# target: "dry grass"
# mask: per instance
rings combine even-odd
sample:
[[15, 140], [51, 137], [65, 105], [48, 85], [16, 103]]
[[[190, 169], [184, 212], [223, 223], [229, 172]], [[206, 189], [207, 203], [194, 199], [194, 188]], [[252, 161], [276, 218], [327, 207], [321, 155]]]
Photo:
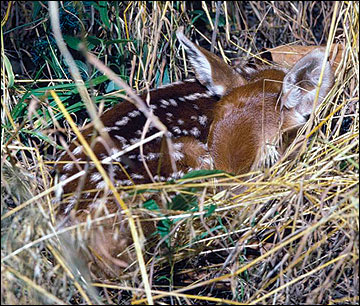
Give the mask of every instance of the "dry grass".
[[[178, 2], [125, 2], [88, 7], [89, 15], [84, 15], [83, 2], [67, 3], [60, 17], [64, 33], [80, 36], [82, 27], [102, 42], [91, 41], [94, 46], [91, 50], [120, 75], [138, 92], [187, 77], [192, 72], [174, 35], [178, 26], [185, 25], [188, 37], [232, 63], [242, 64], [266, 48], [293, 44], [310, 45], [340, 43], [344, 48], [342, 60], [335, 73], [336, 82], [328, 97], [298, 137], [304, 149], [294, 160], [278, 162], [272, 169], [255, 172], [251, 180], [243, 182], [239, 177], [190, 179], [171, 185], [148, 185], [160, 193], [170, 189], [195, 194], [196, 212], [185, 209], [160, 211], [151, 209], [149, 214], [164, 222], [168, 238], [156, 237], [155, 245], [147, 246], [146, 269], [154, 302], [168, 304], [354, 304], [359, 302], [359, 200], [358, 196], [359, 144], [359, 7], [357, 2], [235, 2]], [[86, 224], [60, 230], [56, 226], [50, 189], [53, 184], [51, 174], [52, 162], [61, 150], [59, 131], [70, 140], [73, 133], [47, 92], [53, 88], [81, 126], [88, 116], [73, 84], [68, 87], [70, 75], [50, 34], [47, 8], [36, 2], [9, 2], [2, 9], [2, 113], [1, 154], [2, 176], [1, 304], [91, 304], [141, 304], [147, 301], [140, 271], [128, 272], [110, 282], [99, 279], [94, 284], [83, 263], [70, 246], [71, 233], [76, 234], [80, 246]], [[85, 84], [100, 108], [117, 101], [114, 84], [97, 79], [99, 83]], [[72, 50], [84, 79], [93, 80], [100, 77], [80, 62], [86, 62], [79, 52]], [[134, 198], [122, 193], [127, 205], [134, 207], [133, 215], [143, 212], [141, 195]], [[247, 190], [237, 196], [232, 190], [245, 185]], [[132, 186], [128, 191], [139, 189], [145, 186]]]

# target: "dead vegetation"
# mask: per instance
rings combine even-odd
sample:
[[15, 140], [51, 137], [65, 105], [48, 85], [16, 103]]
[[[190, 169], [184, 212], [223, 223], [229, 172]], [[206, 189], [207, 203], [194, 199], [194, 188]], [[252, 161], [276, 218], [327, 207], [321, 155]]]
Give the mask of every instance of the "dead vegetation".
[[[55, 221], [51, 189], [54, 184], [51, 172], [54, 159], [63, 150], [60, 135], [70, 141], [74, 134], [49, 93], [53, 88], [79, 126], [88, 121], [88, 115], [51, 33], [48, 11], [45, 2], [8, 1], [2, 8], [2, 78], [1, 191], [2, 233], [1, 299], [3, 304], [147, 304], [150, 295], [156, 304], [357, 304], [359, 300], [359, 184], [358, 180], [359, 160], [359, 29], [358, 2], [204, 2], [60, 2], [60, 23], [62, 32], [85, 82], [86, 87], [99, 109], [118, 102], [118, 94], [125, 93], [88, 64], [76, 46], [86, 33], [88, 48], [138, 92], [186, 78], [192, 73], [183, 51], [176, 40], [175, 31], [183, 24], [188, 37], [236, 66], [247, 62], [268, 48], [280, 46], [341, 44], [343, 53], [335, 72], [336, 80], [331, 92], [299, 135], [300, 153], [290, 160], [283, 160], [271, 168], [253, 173], [252, 180], [244, 181], [239, 177], [208, 176], [188, 178], [171, 185], [132, 186], [121, 193], [126, 204], [132, 207], [132, 216], [141, 216], [145, 210], [157, 223], [157, 234], [144, 246], [145, 268], [151, 290], [147, 290], [136, 262], [132, 268], [112, 280], [92, 279], [84, 263], [71, 245], [71, 237], [76, 237], [79, 248], [85, 247], [82, 242], [86, 228], [102, 220], [88, 220], [83, 224], [59, 230]], [[171, 190], [187, 196], [177, 203], [176, 209], [163, 209], [162, 203], [147, 203], [144, 208], [142, 194], [133, 197], [131, 192], [147, 188], [158, 194]], [[247, 186], [244, 192], [236, 194], [234, 189]]]

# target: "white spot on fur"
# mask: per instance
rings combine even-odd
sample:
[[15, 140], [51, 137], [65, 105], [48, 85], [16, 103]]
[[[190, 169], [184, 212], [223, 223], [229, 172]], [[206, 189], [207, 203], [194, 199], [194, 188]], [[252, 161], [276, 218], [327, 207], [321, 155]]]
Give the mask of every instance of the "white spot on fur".
[[172, 126], [172, 129], [175, 133], [180, 134], [181, 134], [181, 130], [178, 126], [174, 126], [173, 128]]
[[103, 130], [105, 132], [109, 132], [115, 130], [120, 130], [119, 127], [113, 126], [115, 127], [104, 127]]
[[177, 161], [181, 160], [184, 156], [184, 154], [179, 151], [174, 151], [172, 155], [172, 157], [173, 157], [175, 161]]
[[102, 189], [106, 187], [107, 185], [105, 181], [103, 179], [102, 181], [96, 184], [96, 189]]
[[137, 157], [139, 161], [143, 161], [143, 157], [146, 160], [150, 160], [148, 161], [154, 160], [160, 157], [161, 154], [159, 153], [155, 153], [151, 152], [146, 155], [142, 155], [144, 156], [138, 155]]
[[175, 172], [170, 175], [171, 178], [173, 179], [177, 179], [183, 176], [184, 174], [184, 172], [180, 170], [180, 171]]
[[104, 160], [104, 159], [108, 158], [108, 155], [104, 153], [101, 153], [99, 154], [100, 160]]
[[91, 194], [90, 192], [86, 192], [84, 195], [85, 198], [89, 198]]
[[112, 147], [110, 150], [111, 155], [114, 155], [120, 152], [117, 148]]
[[131, 178], [136, 179], [142, 179], [145, 177], [143, 175], [135, 173], [132, 173], [131, 176]]
[[[58, 184], [55, 190], [55, 198], [58, 200], [60, 200], [63, 193], [64, 192], [63, 187], [61, 184]], [[60, 180], [61, 182], [61, 178], [60, 176]]]
[[81, 146], [76, 147], [72, 152], [74, 155], [77, 155], [81, 153], [83, 149], [83, 147]]
[[127, 186], [132, 185], [132, 181], [130, 180], [121, 180], [118, 182], [120, 185], [124, 185]]
[[179, 120], [178, 118], [177, 123], [180, 125], [184, 124], [184, 120], [180, 119]]
[[58, 160], [60, 160], [66, 153], [66, 151], [63, 151], [59, 156]]
[[146, 160], [152, 160], [156, 159], [160, 157], [160, 153], [149, 153], [146, 158], [148, 159]]
[[179, 106], [178, 105], [177, 102], [173, 99], [169, 99], [170, 104], [175, 107]]
[[297, 111], [294, 110], [292, 114], [294, 122], [298, 125], [303, 124], [307, 121], [306, 120], [302, 114]]
[[133, 118], [139, 115], [140, 115], [140, 111], [136, 110], [133, 111], [129, 113], [128, 114], [129, 117]]
[[207, 119], [208, 119], [206, 115], [202, 115], [198, 117], [199, 123], [204, 126], [206, 125]]
[[200, 131], [197, 127], [193, 127], [190, 131], [190, 133], [196, 137], [200, 136], [201, 132]]
[[171, 103], [163, 99], [162, 100], [161, 98], [160, 103], [166, 106], [169, 106], [170, 104]]
[[126, 137], [125, 139], [123, 136], [118, 135], [114, 135], [114, 137], [118, 140], [124, 145], [127, 143]]
[[174, 150], [178, 150], [178, 151], [182, 149], [184, 144], [182, 143], [175, 143], [173, 144]]
[[126, 116], [124, 117], [120, 120], [115, 122], [115, 124], [119, 126], [123, 126], [127, 124], [130, 120], [130, 118]]
[[135, 143], [139, 142], [140, 139], [136, 138], [131, 138], [130, 141], [131, 144], [135, 144]]
[[195, 93], [184, 97], [186, 100], [190, 100], [191, 101], [196, 100], [202, 95], [199, 93]]
[[74, 164], [75, 163], [71, 162], [66, 164], [63, 166], [63, 171], [66, 171], [67, 172], [72, 170], [74, 166]]
[[149, 108], [153, 110], [156, 110], [157, 108], [157, 106], [155, 105], [150, 105]]
[[100, 173], [96, 172], [96, 173], [91, 174], [90, 178], [90, 182], [95, 183], [102, 179], [102, 175]]
[[200, 168], [207, 168], [205, 169], [211, 168], [212, 164], [213, 166], [213, 161], [211, 157], [212, 156], [199, 156], [198, 159], [198, 163], [200, 164]]
[[162, 85], [156, 89], [152, 89], [154, 90], [166, 88], [171, 87], [177, 85], [183, 84], [185, 82], [181, 81], [177, 81], [172, 83], [171, 83], [163, 85]]
[[208, 151], [208, 147], [207, 143], [201, 143], [203, 142], [199, 143], [201, 147], [207, 151]]
[[73, 207], [74, 207], [78, 200], [77, 196], [73, 196], [68, 199], [68, 204], [65, 209], [64, 213], [65, 215], [69, 213]]
[[207, 92], [201, 93], [196, 93], [189, 95], [185, 96], [184, 99], [192, 101], [202, 98], [207, 98], [212, 95], [212, 93], [208, 91]]
[[260, 150], [260, 155], [258, 161], [258, 167], [270, 167], [275, 164], [280, 157], [280, 155], [275, 144], [269, 143], [265, 143]]

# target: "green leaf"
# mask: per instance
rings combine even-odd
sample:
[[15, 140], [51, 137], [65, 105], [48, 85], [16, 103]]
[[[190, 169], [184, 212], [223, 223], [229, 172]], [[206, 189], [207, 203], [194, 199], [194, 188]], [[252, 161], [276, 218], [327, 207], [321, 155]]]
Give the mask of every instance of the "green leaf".
[[149, 210], [155, 211], [159, 211], [160, 210], [159, 206], [155, 200], [151, 199], [143, 203], [143, 207]]
[[188, 211], [194, 208], [198, 209], [198, 200], [196, 196], [195, 195], [187, 194], [182, 194], [180, 193], [173, 198], [171, 202], [168, 202], [168, 208], [172, 210]]
[[[73, 95], [78, 93], [77, 87], [73, 84], [60, 84], [52, 86], [37, 88], [27, 91], [20, 100], [11, 111], [11, 115], [17, 123], [21, 117], [25, 120], [29, 120], [23, 116], [26, 116], [27, 112], [28, 103], [26, 102], [32, 95], [36, 97], [40, 98], [45, 95], [48, 90], [52, 89], [58, 92], [59, 97], [62, 102], [67, 108], [69, 112], [76, 112], [80, 110], [86, 108], [81, 100], [80, 101], [69, 106], [67, 100], [71, 98]], [[92, 79], [85, 82], [85, 86], [88, 88], [90, 86], [96, 86], [108, 80], [108, 77], [104, 75], [101, 75], [97, 77]], [[40, 108], [37, 112], [40, 117], [46, 118], [48, 126], [52, 126], [52, 119], [47, 110], [47, 109]], [[48, 98], [50, 103], [50, 107], [57, 109], [57, 105], [53, 100], [50, 95]], [[58, 120], [64, 117], [63, 116], [62, 112], [56, 112], [55, 117]], [[104, 97], [100, 96], [95, 97], [96, 102], [104, 100]], [[11, 125], [8, 123], [5, 128], [9, 129]], [[32, 119], [36, 122], [38, 119], [34, 117]]]
[[171, 281], [171, 279], [165, 275], [163, 275], [159, 277], [158, 276], [157, 281], [163, 280], [163, 279], [168, 281], [170, 285]]
[[206, 21], [206, 19], [205, 12], [201, 10], [192, 10], [194, 11], [189, 11], [188, 14], [191, 15], [195, 15], [191, 21], [192, 24], [195, 23], [198, 18], [200, 18]]
[[[224, 27], [226, 23], [224, 16], [220, 15], [218, 21], [218, 26], [220, 27]], [[214, 19], [214, 24], [215, 22], [215, 17]]]
[[94, 46], [102, 45], [104, 44], [104, 40], [98, 38], [94, 36], [87, 36], [86, 38], [89, 44], [93, 45]]
[[194, 170], [184, 175], [181, 179], [187, 179], [191, 178], [200, 177], [208, 176], [214, 174], [221, 174], [225, 173], [224, 171], [220, 170]]
[[110, 40], [106, 42], [105, 41], [105, 45], [108, 45], [106, 46], [113, 44], [118, 43], [122, 44], [120, 43], [136, 42], [135, 41], [134, 39], [112, 39], [114, 40]]
[[79, 44], [83, 41], [80, 38], [69, 35], [63, 35], [65, 41], [69, 47], [75, 50], [79, 51]]
[[100, 39], [94, 36], [88, 36], [87, 35], [86, 40], [82, 40], [80, 37], [76, 37], [69, 35], [64, 34], [63, 36], [65, 41], [68, 45], [71, 48], [75, 50], [79, 51], [79, 44], [83, 42], [86, 42], [87, 48], [90, 50], [92, 50], [95, 46], [104, 44], [103, 40]]
[[107, 93], [121, 89], [122, 88], [118, 86], [114, 81], [110, 81], [106, 87], [105, 92]]
[[79, 60], [74, 60], [74, 61], [77, 65], [80, 71], [82, 71], [86, 74], [87, 78], [89, 78], [89, 74], [88, 67], [89, 69], [88, 65], [87, 65], [83, 62]]
[[[157, 231], [159, 234], [161, 238], [165, 237], [170, 234], [171, 227], [173, 223], [172, 221], [168, 219], [163, 219], [165, 220], [160, 220], [157, 225]], [[170, 236], [165, 240], [165, 243], [169, 249], [170, 247]]]
[[98, 10], [99, 8], [100, 17], [102, 21], [107, 28], [110, 28], [110, 23], [108, 15], [107, 5], [107, 1], [99, 1], [99, 5]]
[[33, 1], [32, 17], [32, 20], [35, 20], [37, 18], [38, 14], [40, 11], [42, 7], [40, 3], [40, 1]]
[[58, 149], [63, 150], [65, 150], [65, 148], [56, 144], [56, 142], [54, 141], [46, 135], [41, 132], [42, 131], [37, 130], [33, 130], [21, 129], [21, 132], [23, 132], [33, 136], [37, 137], [42, 140], [54, 146]]
[[210, 205], [205, 207], [205, 209], [207, 212], [205, 213], [205, 217], [208, 217], [212, 215], [212, 214], [215, 210], [217, 206], [216, 204], [212, 204]]
[[170, 80], [168, 68], [167, 66], [164, 71], [163, 80], [162, 79], [162, 84], [165, 85], [170, 83]]
[[[18, 103], [17, 103], [11, 112], [11, 117], [15, 119], [15, 120], [19, 118], [23, 113], [25, 109], [27, 109], [28, 104], [23, 100]], [[30, 96], [30, 95], [31, 94], [27, 95]]]

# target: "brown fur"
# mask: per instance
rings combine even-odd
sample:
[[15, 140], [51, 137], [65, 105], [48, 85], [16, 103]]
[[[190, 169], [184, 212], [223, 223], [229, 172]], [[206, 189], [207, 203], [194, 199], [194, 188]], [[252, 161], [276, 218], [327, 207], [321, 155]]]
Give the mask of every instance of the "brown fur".
[[232, 91], [221, 100], [214, 111], [214, 120], [211, 126], [209, 136], [208, 142], [210, 153], [214, 160], [215, 168], [220, 169], [236, 174], [242, 174], [250, 171], [257, 158], [259, 151], [266, 141], [274, 139], [280, 126], [280, 106], [278, 102], [279, 95], [281, 91], [281, 82], [284, 76], [284, 72], [272, 69], [263, 71], [252, 78], [256, 81], [251, 82]]
[[[212, 110], [218, 98], [214, 96], [200, 98], [193, 100], [177, 101], [178, 106], [169, 105], [165, 108], [160, 107], [162, 99], [167, 100], [187, 96], [196, 93], [206, 94], [206, 88], [196, 82], [184, 82], [186, 83], [150, 91], [150, 105], [157, 105], [154, 113], [167, 127], [171, 131], [174, 126], [178, 126], [181, 131], [179, 135], [173, 131], [175, 143], [179, 143], [183, 139], [193, 138], [194, 152], [199, 153], [199, 143], [205, 143], [208, 135], [210, 125], [212, 121]], [[103, 165], [113, 178], [114, 184], [122, 186], [116, 183], [129, 179], [128, 174], [136, 173], [144, 178], [130, 178], [133, 184], [142, 184], [150, 181], [150, 177], [138, 157], [141, 151], [137, 148], [121, 157], [120, 161], [114, 162], [110, 165]], [[71, 154], [65, 154], [57, 165], [57, 170], [60, 175], [66, 174], [68, 178], [87, 166], [87, 172], [85, 177], [72, 181], [64, 186], [64, 196], [71, 195], [79, 186], [84, 195], [86, 191], [96, 189], [96, 183], [90, 181], [91, 174], [98, 172], [92, 163], [85, 165], [72, 160]], [[146, 161], [153, 175], [166, 178], [171, 175], [172, 171], [171, 165], [166, 144], [160, 137], [144, 145], [144, 155], [151, 153], [159, 154], [159, 158]], [[135, 137], [140, 139], [140, 135], [135, 135], [136, 131], [142, 130], [146, 120], [145, 115], [141, 114], [131, 119], [126, 125], [120, 126], [118, 130], [108, 132], [115, 146], [119, 151], [124, 148], [122, 143], [116, 138], [116, 134], [128, 140]], [[137, 108], [129, 102], [121, 102], [100, 117], [105, 127], [114, 127], [117, 121]], [[112, 145], [100, 140], [92, 141], [92, 147], [95, 154], [99, 159], [109, 156]], [[196, 168], [196, 163], [189, 154], [190, 144], [188, 139], [186, 146], [181, 150], [190, 164], [181, 159], [177, 164], [180, 170], [187, 171], [189, 167]], [[88, 199], [93, 199], [95, 194], [102, 195], [97, 192], [93, 192], [90, 198], [81, 197], [76, 209], [84, 209], [88, 204]], [[83, 134], [90, 143], [94, 132], [92, 126], [88, 126]], [[194, 127], [200, 132], [198, 136], [185, 136], [181, 130], [191, 131]], [[208, 120], [203, 124], [191, 118], [197, 117], [204, 114]], [[89, 160], [83, 151], [80, 155], [74, 156], [84, 162]], [[70, 153], [80, 144], [75, 140], [69, 147]], [[65, 169], [66, 161], [75, 163], [71, 170]], [[60, 213], [64, 212], [68, 204], [65, 200], [60, 207]], [[146, 135], [147, 137], [159, 131], [152, 127]], [[167, 113], [172, 113], [171, 122], [167, 120]], [[178, 120], [183, 120], [182, 125], [178, 124]]]
[[[245, 75], [237, 74], [225, 63], [213, 54], [193, 44], [182, 34], [177, 33], [181, 43], [186, 47], [200, 83], [187, 81], [180, 84], [158, 89], [150, 92], [150, 106], [155, 106], [154, 114], [165, 124], [172, 135], [175, 150], [172, 157], [164, 139], [158, 138], [144, 145], [144, 154], [147, 158], [146, 162], [156, 181], [164, 181], [175, 178], [192, 169], [210, 169], [214, 164], [215, 168], [236, 174], [243, 174], [262, 166], [269, 166], [280, 156], [295, 137], [297, 130], [305, 121], [305, 116], [311, 112], [320, 65], [323, 59], [321, 51], [317, 51], [303, 58], [286, 74], [283, 70], [265, 67], [248, 70]], [[93, 217], [106, 214], [105, 210], [100, 212], [95, 209], [97, 205], [96, 199], [107, 195], [102, 188], [95, 188], [103, 182], [93, 165], [89, 163], [85, 151], [75, 155], [78, 144], [75, 140], [69, 147], [69, 152], [59, 160], [62, 162], [75, 160], [76, 164], [72, 166], [60, 163], [56, 166], [59, 174], [67, 178], [85, 168], [87, 175], [64, 186], [64, 200], [58, 209], [59, 218], [72, 216], [69, 210], [75, 211], [75, 217], [69, 219], [68, 223], [84, 222], [89, 214]], [[126, 221], [114, 218], [103, 222], [101, 229], [94, 227], [89, 231], [89, 246], [94, 255], [93, 260], [97, 269], [106, 275], [117, 275], [136, 259], [131, 255], [123, 251], [133, 242]], [[109, 157], [113, 148], [119, 151], [124, 150], [124, 143], [137, 142], [146, 120], [145, 116], [139, 113], [130, 102], [122, 102], [103, 114], [100, 118], [108, 131], [112, 143], [107, 143], [96, 134], [91, 125], [82, 133], [91, 144], [94, 152], [100, 160]], [[141, 160], [139, 148], [127, 153], [109, 165], [103, 165], [115, 185], [121, 189], [124, 185], [147, 183], [151, 181]], [[325, 72], [324, 84], [320, 88], [322, 99], [331, 88], [333, 80], [331, 69], [328, 65]], [[141, 223], [146, 238], [155, 230], [154, 224], [149, 221]], [[105, 205], [108, 212], [117, 212], [118, 208], [110, 196]], [[171, 158], [175, 159], [179, 173], [172, 173]], [[158, 131], [151, 127], [145, 136], [152, 135]], [[281, 144], [281, 139], [285, 132], [286, 140]], [[223, 95], [220, 100], [214, 93]], [[141, 99], [146, 100], [146, 94]]]

